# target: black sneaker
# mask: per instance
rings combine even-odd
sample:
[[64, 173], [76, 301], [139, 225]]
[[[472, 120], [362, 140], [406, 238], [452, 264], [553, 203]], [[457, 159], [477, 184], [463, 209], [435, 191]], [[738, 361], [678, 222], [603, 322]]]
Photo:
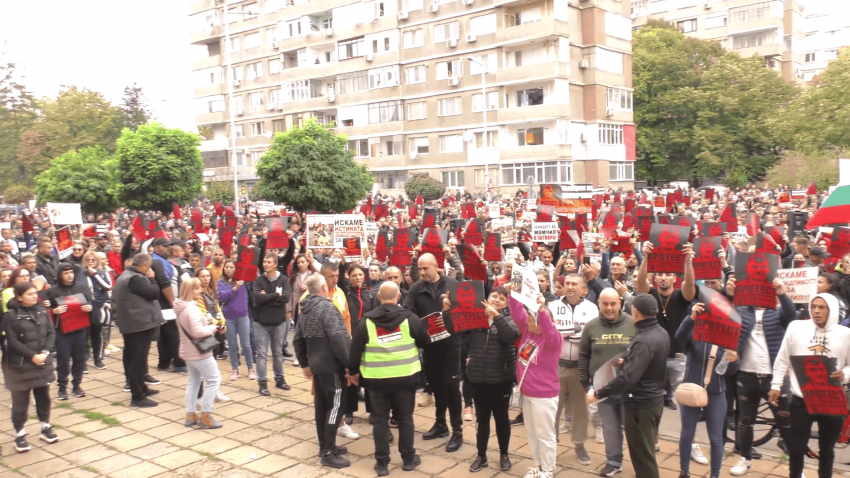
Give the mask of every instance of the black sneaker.
[[15, 448], [17, 452], [22, 453], [30, 451], [31, 447], [25, 437], [26, 436], [17, 436], [15, 439]]
[[42, 429], [40, 439], [48, 443], [54, 443], [60, 439], [53, 430], [52, 426], [47, 427]]
[[131, 391], [131, 387], [130, 386], [129, 381], [125, 381], [124, 388], [122, 389], [126, 392], [130, 392]]
[[664, 406], [669, 409], [674, 411], [678, 409], [678, 407], [676, 403], [671, 399], [669, 400], [665, 399], [664, 402]]
[[508, 471], [512, 468], [512, 464], [510, 460], [508, 455], [501, 455], [500, 458], [500, 470], [503, 471]]
[[405, 471], [411, 471], [421, 464], [421, 459], [419, 455], [414, 455], [414, 457], [410, 462], [406, 463], [404, 463], [402, 469]]
[[446, 452], [451, 453], [456, 452], [460, 448], [463, 443], [462, 433], [458, 432], [453, 432], [452, 435], [445, 448]]
[[351, 425], [353, 422], [353, 418], [351, 415], [347, 415], [344, 419], [345, 424], [347, 425]]
[[440, 423], [436, 423], [428, 432], [423, 433], [423, 440], [431, 440], [435, 439], [442, 438], [449, 436], [449, 431], [446, 424]]
[[267, 381], [258, 380], [259, 390], [259, 394], [262, 396], [269, 396], [271, 395], [269, 390], [268, 389], [267, 385]]
[[591, 464], [591, 459], [583, 444], [575, 444], [575, 452], [577, 457], [580, 464], [586, 466]]
[[286, 358], [291, 358], [295, 355], [294, 354], [290, 352], [285, 348], [284, 348], [282, 352], [283, 357]]
[[[343, 446], [337, 445], [332, 452], [333, 454], [338, 455], [344, 455], [348, 453], [347, 447]], [[321, 450], [319, 450], [318, 457], [321, 458], [322, 454]]]
[[81, 398], [86, 396], [85, 392], [79, 385], [75, 385], [72, 390], [72, 394], [76, 397]]
[[398, 428], [399, 425], [398, 422], [395, 418], [391, 418], [389, 422], [389, 427], [394, 428]]
[[611, 477], [620, 472], [623, 469], [620, 467], [616, 467], [610, 464], [606, 464], [600, 472], [599, 476], [606, 477]]
[[276, 387], [285, 391], [289, 391], [291, 389], [290, 385], [288, 385], [283, 377], [280, 378], [275, 380], [275, 385]]
[[520, 425], [524, 424], [524, 421], [522, 412], [521, 412], [510, 422], [512, 426]]
[[148, 396], [148, 397], [156, 395], [160, 393], [159, 390], [151, 389], [152, 388], [147, 388], [146, 391], [146, 396]]
[[96, 368], [100, 370], [106, 369], [106, 367], [102, 360], [100, 359], [96, 359], [94, 362], [95, 369]]
[[67, 392], [67, 387], [64, 387], [60, 386], [58, 390], [58, 393], [57, 397], [59, 401], [65, 401], [69, 399], [69, 396]]
[[326, 452], [321, 458], [320, 462], [322, 466], [327, 466], [333, 468], [339, 469], [348, 467], [351, 465], [350, 461], [343, 457], [339, 455], [330, 452]]
[[479, 472], [483, 468], [488, 467], [488, 462], [486, 456], [482, 457], [483, 456], [477, 456], [469, 468], [470, 472]]
[[378, 477], [379, 476], [387, 476], [389, 475], [389, 471], [388, 466], [386, 463], [377, 463], [374, 465], [374, 469]]
[[156, 379], [149, 374], [145, 374], [145, 384], [150, 385], [156, 385], [161, 384], [161, 381]]
[[155, 407], [159, 404], [147, 397], [139, 400], [131, 400], [130, 405], [131, 408], [150, 408]]

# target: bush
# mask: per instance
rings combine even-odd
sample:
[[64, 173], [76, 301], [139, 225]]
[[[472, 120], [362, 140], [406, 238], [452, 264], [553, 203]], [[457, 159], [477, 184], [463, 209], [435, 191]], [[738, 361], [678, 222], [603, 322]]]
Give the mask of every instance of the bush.
[[21, 185], [13, 185], [4, 190], [3, 201], [8, 204], [18, 204], [25, 203], [34, 198], [33, 190], [28, 187]]
[[405, 192], [410, 200], [415, 199], [420, 193], [425, 201], [430, 201], [441, 198], [445, 193], [446, 187], [442, 182], [427, 175], [414, 175], [405, 185]]

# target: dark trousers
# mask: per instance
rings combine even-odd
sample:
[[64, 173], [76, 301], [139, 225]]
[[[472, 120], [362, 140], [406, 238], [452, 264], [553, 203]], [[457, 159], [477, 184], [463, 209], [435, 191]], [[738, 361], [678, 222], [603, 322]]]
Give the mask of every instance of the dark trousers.
[[413, 415], [416, 391], [414, 388], [395, 391], [379, 391], [369, 390], [368, 398], [372, 412], [373, 426], [373, 434], [375, 445], [375, 458], [378, 463], [385, 464], [390, 463], [390, 447], [388, 435], [389, 431], [388, 421], [391, 410], [398, 422], [399, 435], [398, 448], [404, 464], [409, 464], [415, 457], [414, 438], [414, 428]]
[[[736, 433], [736, 441], [741, 452], [741, 456], [748, 460], [752, 458], [753, 438], [753, 426], [757, 417], [759, 404], [762, 399], [767, 401], [772, 375], [759, 376], [748, 372], [737, 372], [737, 392], [738, 406], [740, 415]], [[789, 424], [787, 418], [780, 415], [776, 407], [770, 404], [770, 408], [780, 432], [780, 436], [785, 440], [786, 430]]]
[[123, 362], [126, 377], [129, 383], [131, 391], [131, 396], [134, 401], [141, 400], [147, 396], [147, 387], [145, 383], [145, 375], [147, 374], [148, 362], [148, 357], [152, 339], [156, 331], [155, 327], [144, 331], [123, 334], [124, 341]]
[[460, 345], [449, 349], [437, 348], [433, 346], [425, 349], [425, 374], [427, 375], [428, 383], [434, 395], [436, 410], [435, 414], [437, 423], [446, 424], [446, 410], [448, 409], [450, 417], [452, 432], [462, 433], [462, 402], [459, 384], [460, 366]]
[[167, 369], [171, 364], [175, 367], [186, 367], [185, 361], [180, 358], [178, 353], [179, 347], [179, 336], [175, 320], [169, 320], [160, 326], [160, 335], [157, 344], [159, 356], [158, 365], [158, 369]]
[[95, 360], [102, 360], [103, 356], [103, 348], [104, 344], [103, 337], [103, 325], [98, 321], [92, 320], [91, 325], [89, 329], [92, 352], [92, 358]]
[[470, 347], [470, 342], [461, 341], [461, 355], [460, 360], [462, 383], [462, 394], [464, 405], [464, 407], [473, 407], [473, 393], [474, 395], [473, 387], [467, 375], [467, 364]]
[[789, 478], [801, 478], [804, 467], [804, 463], [813, 421], [818, 424], [819, 440], [818, 438], [819, 455], [818, 478], [832, 478], [835, 454], [834, 447], [843, 427], [843, 417], [820, 415], [810, 415], [802, 398], [793, 395], [790, 405], [790, 427], [785, 439], [789, 454]]
[[625, 409], [625, 433], [631, 458], [636, 476], [642, 478], [659, 478], [659, 474], [655, 451], [656, 437], [662, 414], [663, 406], [659, 406], [646, 409]]
[[336, 446], [336, 437], [338, 428], [345, 409], [347, 390], [344, 374], [324, 373], [314, 374], [315, 393], [314, 400], [315, 419], [317, 432], [317, 437], [319, 441], [321, 454], [334, 450]]
[[[725, 392], [727, 405], [726, 420], [731, 420], [736, 430], [738, 426], [740, 409], [737, 406], [737, 379], [738, 373], [730, 375], [724, 375], [726, 390]], [[728, 433], [729, 429], [724, 424], [723, 435], [724, 443], [732, 441], [728, 439]], [[738, 434], [736, 431], [735, 446], [736, 449], [740, 449], [740, 444], [738, 438]]]
[[[15, 431], [18, 432], [23, 428], [28, 418], [28, 410], [30, 399], [30, 390], [23, 390], [25, 391], [11, 392], [12, 404], [11, 418]], [[36, 410], [39, 421], [45, 423], [50, 423], [50, 417], [51, 403], [49, 395], [49, 386], [36, 388], [31, 390], [36, 402]]]
[[[359, 407], [359, 396], [360, 386], [353, 384], [348, 387], [346, 404], [344, 409], [346, 416], [353, 416], [354, 413], [358, 411]], [[368, 401], [367, 403], [367, 413], [369, 410]]]
[[501, 455], [508, 455], [511, 430], [510, 419], [508, 413], [513, 386], [511, 382], [496, 384], [471, 384], [476, 398], [475, 408], [477, 423], [477, 432], [476, 436], [478, 456], [486, 457], [486, 453], [490, 434], [490, 422], [491, 414], [495, 421], [496, 433]]
[[67, 387], [69, 374], [72, 376], [71, 381], [73, 386], [77, 386], [81, 384], [85, 368], [86, 354], [86, 343], [87, 329], [81, 329], [76, 331], [68, 333], [62, 333], [57, 330], [55, 342], [57, 365], [57, 382], [60, 387]]

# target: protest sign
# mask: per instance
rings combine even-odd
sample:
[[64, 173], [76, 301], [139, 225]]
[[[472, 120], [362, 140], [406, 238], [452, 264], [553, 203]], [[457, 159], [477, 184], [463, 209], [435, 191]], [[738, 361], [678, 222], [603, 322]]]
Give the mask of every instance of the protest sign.
[[464, 281], [447, 284], [446, 291], [451, 303], [447, 327], [455, 333], [462, 332], [468, 330], [489, 329], [489, 321], [482, 303], [485, 299], [483, 282], [477, 281]]
[[844, 416], [848, 415], [847, 399], [839, 378], [830, 377], [837, 369], [835, 358], [822, 355], [809, 355], [807, 356], [791, 356], [791, 365], [803, 396], [806, 407], [810, 415], [819, 415]]
[[554, 206], [556, 214], [584, 214], [591, 213], [593, 209], [592, 198], [592, 185], [588, 184], [583, 184], [568, 186], [563, 186], [556, 184], [542, 184], [540, 187], [540, 196], [535, 203], [539, 205]]
[[448, 240], [448, 231], [436, 228], [428, 228], [424, 230], [421, 239], [421, 244], [422, 246], [420, 255], [427, 253], [433, 254], [435, 256], [438, 267], [442, 268], [445, 261], [445, 253], [443, 249]]
[[501, 243], [501, 234], [497, 232], [488, 232], [484, 234], [484, 259], [488, 261], [501, 261], [502, 252]]
[[363, 256], [362, 239], [358, 237], [349, 237], [344, 239], [342, 246], [345, 255], [346, 261], [350, 263], [363, 261]]
[[710, 343], [728, 349], [737, 350], [741, 329], [741, 317], [735, 309], [722, 294], [710, 288], [703, 286], [698, 287], [698, 301], [704, 304], [705, 308], [703, 312], [694, 316], [694, 325], [693, 340]]
[[283, 249], [288, 248], [289, 238], [286, 232], [288, 225], [289, 217], [272, 217], [265, 220], [268, 231], [266, 242], [266, 248]]
[[540, 292], [539, 285], [536, 275], [532, 269], [515, 264], [512, 269], [511, 282], [512, 286], [511, 291], [511, 296], [518, 301], [533, 311], [538, 309], [537, 300], [537, 296]]
[[67, 226], [57, 229], [56, 234], [57, 242], [56, 247], [58, 254], [60, 260], [64, 259], [71, 255], [73, 246], [73, 241], [71, 237], [70, 228]]
[[653, 224], [657, 223], [657, 217], [652, 215], [645, 215], [641, 216], [636, 216], [636, 222], [637, 228], [639, 232], [639, 242], [645, 242], [650, 240], [650, 234]]
[[466, 225], [466, 229], [463, 235], [463, 241], [468, 244], [478, 246], [483, 244], [483, 234], [484, 226], [482, 221], [478, 218], [474, 218], [469, 220]]
[[47, 202], [46, 204], [51, 223], [55, 225], [79, 225], [83, 224], [81, 211], [81, 207], [79, 203], [59, 203]]
[[261, 259], [254, 248], [249, 246], [239, 245], [238, 248], [238, 257], [235, 265], [236, 269], [234, 273], [234, 279], [247, 282], [251, 282], [258, 278], [258, 265]]
[[408, 266], [412, 262], [411, 253], [415, 239], [407, 228], [397, 229], [394, 234], [392, 240], [392, 252], [390, 256], [390, 265], [397, 266]]
[[442, 311], [437, 311], [423, 318], [424, 323], [427, 324], [430, 341], [432, 343], [443, 340], [451, 336], [450, 335], [444, 323], [442, 325], [438, 325], [438, 319], [442, 321]]
[[365, 222], [365, 231], [366, 237], [368, 242], [377, 243], [377, 236], [379, 229], [376, 222]]
[[723, 275], [722, 264], [718, 256], [722, 248], [722, 237], [698, 237], [694, 243], [694, 248], [695, 256], [693, 261], [694, 275], [696, 280], [722, 279]]
[[558, 240], [559, 224], [555, 222], [533, 222], [531, 234], [532, 238], [532, 242], [553, 242]]
[[463, 243], [465, 244], [459, 244], [456, 249], [464, 269], [463, 273], [467, 278], [478, 281], [487, 281], [487, 266], [481, 263], [481, 259], [473, 245]]
[[82, 306], [90, 304], [83, 293], [60, 297], [55, 298], [58, 307], [67, 307], [66, 312], [62, 313], [59, 322], [59, 327], [62, 333], [70, 333], [91, 326], [90, 312], [82, 311]]
[[262, 215], [266, 215], [271, 213], [275, 210], [275, 206], [274, 202], [264, 201], [256, 201], [255, 206], [257, 214]]
[[356, 238], [365, 242], [366, 233], [365, 232], [365, 217], [358, 214], [353, 214], [349, 215], [335, 215], [333, 221], [333, 227], [334, 247], [342, 248], [347, 246], [349, 242], [347, 239], [352, 238]]
[[817, 294], [818, 267], [808, 267], [806, 268], [779, 269], [776, 276], [784, 282], [787, 297], [792, 300], [795, 304], [809, 304], [810, 300]]
[[307, 247], [329, 248], [334, 247], [334, 215], [308, 215], [306, 220]]
[[727, 224], [725, 222], [703, 221], [701, 224], [700, 230], [702, 235], [708, 237], [720, 237], [726, 232], [726, 228]]
[[736, 277], [734, 303], [738, 305], [776, 309], [776, 295], [773, 285], [777, 272], [779, 263], [779, 255], [760, 252], [751, 253], [737, 252], [735, 259], [735, 271]]
[[388, 257], [389, 249], [389, 244], [387, 236], [387, 232], [383, 231], [378, 232], [377, 238], [375, 242], [375, 252], [379, 262], [386, 262]]
[[649, 253], [647, 267], [649, 272], [660, 273], [682, 273], [684, 270], [684, 256], [682, 250], [688, 239], [689, 232], [688, 228], [684, 227], [667, 224], [652, 224], [650, 231], [650, 240], [653, 245], [653, 250]]
[[492, 204], [488, 204], [488, 214], [489, 218], [500, 218], [501, 216], [501, 209], [500, 204], [496, 203], [490, 203]]

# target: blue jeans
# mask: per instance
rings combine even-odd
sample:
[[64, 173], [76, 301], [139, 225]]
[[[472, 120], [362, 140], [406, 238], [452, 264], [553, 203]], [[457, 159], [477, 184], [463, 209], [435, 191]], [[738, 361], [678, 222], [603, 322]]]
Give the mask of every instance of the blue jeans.
[[281, 325], [264, 325], [256, 322], [253, 324], [257, 346], [256, 363], [257, 376], [259, 381], [267, 381], [267, 359], [270, 345], [273, 357], [273, 368], [275, 381], [282, 379], [284, 374], [283, 361], [283, 345], [285, 334], [287, 331], [288, 321], [284, 321]]
[[[719, 477], [724, 453], [723, 430], [727, 407], [725, 393], [708, 394], [708, 405], [704, 407], [705, 415], [705, 422], [709, 437], [711, 451], [710, 455], [711, 477]], [[695, 407], [690, 407], [679, 404], [682, 428], [679, 442], [680, 454], [680, 464], [681, 472], [689, 472], [691, 448], [702, 409]]]
[[226, 318], [226, 323], [227, 327], [226, 336], [230, 351], [229, 356], [233, 371], [237, 370], [239, 361], [238, 356], [239, 349], [237, 345], [237, 336], [241, 344], [242, 352], [245, 357], [247, 367], [250, 371], [253, 368], [254, 358], [250, 342], [250, 333], [249, 329], [251, 324], [247, 315], [232, 320]]
[[667, 358], [667, 375], [665, 401], [672, 401], [674, 396], [675, 389], [681, 384], [684, 378], [686, 367], [686, 358]]
[[187, 384], [187, 388], [185, 401], [187, 413], [195, 413], [197, 398], [202, 382], [206, 383], [201, 401], [201, 411], [205, 413], [211, 412], [215, 398], [221, 383], [221, 379], [218, 367], [214, 358], [210, 356], [202, 360], [194, 361], [186, 361], [189, 379]]
[[618, 468], [622, 467], [623, 459], [623, 445], [624, 407], [622, 397], [610, 397], [597, 403], [598, 409], [597, 415], [601, 421], [603, 433], [607, 463]]

